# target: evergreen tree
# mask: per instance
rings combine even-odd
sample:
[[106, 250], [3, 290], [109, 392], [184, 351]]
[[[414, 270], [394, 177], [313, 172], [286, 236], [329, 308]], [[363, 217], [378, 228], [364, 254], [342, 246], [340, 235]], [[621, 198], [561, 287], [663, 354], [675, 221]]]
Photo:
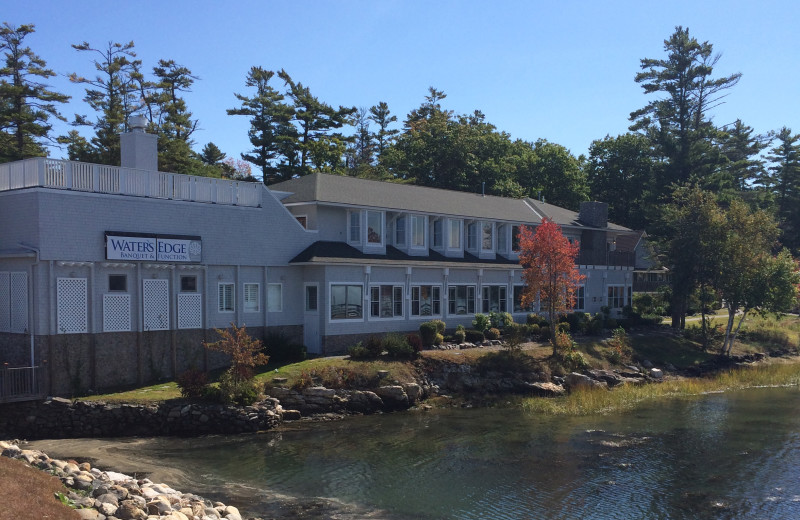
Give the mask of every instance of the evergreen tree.
[[382, 157], [385, 149], [392, 143], [399, 131], [396, 129], [389, 129], [389, 125], [397, 121], [397, 116], [391, 115], [387, 102], [379, 102], [378, 104], [370, 108], [370, 112], [369, 119], [375, 123], [378, 127], [378, 131], [373, 135], [377, 148], [377, 155], [379, 162]]
[[255, 94], [251, 97], [238, 94], [234, 94], [241, 103], [241, 107], [227, 110], [228, 115], [242, 115], [250, 117], [249, 139], [253, 147], [248, 153], [241, 154], [241, 158], [260, 168], [264, 184], [270, 184], [292, 178], [295, 170], [295, 158], [294, 145], [296, 141], [296, 131], [291, 122], [293, 115], [292, 107], [282, 102], [285, 97], [268, 83], [275, 73], [254, 65], [247, 74], [246, 87], [255, 87]]
[[195, 155], [191, 148], [193, 142], [190, 137], [197, 127], [198, 121], [192, 118], [192, 114], [188, 109], [185, 101], [181, 96], [181, 92], [190, 92], [192, 85], [197, 78], [188, 68], [177, 64], [172, 60], [165, 60], [161, 59], [153, 70], [155, 78], [155, 95], [150, 99], [156, 103], [158, 118], [155, 125], [158, 136], [159, 160], [160, 170], [181, 173], [188, 173], [192, 168], [196, 160]]
[[[98, 74], [93, 78], [87, 78], [74, 73], [69, 76], [70, 81], [87, 85], [84, 101], [98, 114], [94, 123], [90, 123], [85, 116], [76, 115], [73, 125], [84, 125], [93, 126], [96, 134], [90, 139], [91, 147], [88, 151], [72, 148], [86, 154], [81, 156], [70, 156], [70, 160], [77, 160], [115, 165], [120, 165], [119, 134], [127, 130], [127, 118], [141, 108], [139, 90], [141, 60], [137, 60], [133, 41], [126, 44], [110, 42], [105, 48], [96, 49], [86, 42], [71, 46], [78, 51], [93, 53], [100, 57], [92, 61]], [[68, 135], [61, 142], [70, 142]]]
[[771, 150], [767, 158], [771, 161], [772, 165], [768, 168], [769, 172], [766, 182], [769, 188], [774, 194], [780, 226], [783, 232], [781, 242], [796, 254], [800, 253], [800, 134], [792, 134], [791, 128], [783, 127], [775, 136], [777, 143]]
[[541, 192], [546, 202], [572, 209], [577, 210], [581, 201], [587, 200], [589, 192], [586, 175], [579, 159], [573, 156], [567, 148], [555, 143], [551, 143], [544, 139], [540, 139], [533, 143], [518, 142], [518, 147], [529, 148], [530, 152], [522, 152], [524, 159], [517, 169], [516, 178], [519, 184], [527, 190], [530, 196], [535, 197]]
[[56, 74], [46, 67], [46, 62], [22, 43], [25, 37], [34, 32], [36, 28], [32, 23], [16, 27], [4, 22], [0, 30], [0, 51], [4, 52], [4, 61], [0, 71], [0, 133], [0, 162], [19, 160], [27, 157], [47, 155], [42, 142], [50, 139], [51, 124], [50, 117], [65, 120], [57, 110], [56, 103], [66, 103], [70, 97], [51, 90], [42, 82]]
[[364, 177], [371, 176], [374, 162], [375, 153], [377, 148], [374, 140], [374, 136], [370, 131], [370, 113], [367, 109], [362, 107], [356, 113], [353, 118], [353, 125], [355, 128], [355, 133], [352, 141], [348, 148], [347, 157], [347, 165], [350, 175]]
[[200, 160], [205, 164], [210, 165], [216, 165], [222, 162], [226, 158], [226, 154], [219, 149], [213, 142], [208, 142], [203, 148], [199, 156]]

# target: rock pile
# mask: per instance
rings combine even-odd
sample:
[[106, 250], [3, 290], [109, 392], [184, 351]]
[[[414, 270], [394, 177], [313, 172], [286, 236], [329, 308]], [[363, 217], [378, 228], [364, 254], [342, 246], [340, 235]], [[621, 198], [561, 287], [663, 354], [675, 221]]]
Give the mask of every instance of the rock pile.
[[322, 387], [309, 387], [302, 389], [291, 389], [284, 386], [274, 386], [266, 389], [268, 393], [279, 400], [284, 410], [284, 418], [288, 420], [294, 418], [292, 410], [295, 410], [304, 416], [331, 413], [362, 413], [366, 414], [384, 411], [404, 410], [412, 406], [428, 394], [430, 390], [416, 383], [385, 385], [372, 390], [353, 390], [333, 389]]
[[237, 508], [218, 502], [212, 502], [196, 495], [179, 492], [164, 484], [156, 484], [147, 479], [137, 479], [120, 473], [101, 471], [87, 463], [52, 459], [39, 450], [23, 450], [14, 442], [0, 441], [0, 451], [4, 456], [24, 461], [29, 465], [46, 471], [60, 478], [67, 488], [64, 495], [83, 520], [243, 520]]

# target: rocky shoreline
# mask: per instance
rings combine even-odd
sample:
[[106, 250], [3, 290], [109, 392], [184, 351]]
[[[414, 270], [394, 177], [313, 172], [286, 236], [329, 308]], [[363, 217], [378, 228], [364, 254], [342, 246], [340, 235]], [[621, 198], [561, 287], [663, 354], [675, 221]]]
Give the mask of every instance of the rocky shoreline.
[[261, 520], [254, 517], [243, 517], [236, 507], [208, 500], [196, 495], [175, 490], [165, 484], [154, 483], [148, 479], [139, 479], [120, 473], [93, 468], [88, 462], [78, 464], [75, 460], [65, 461], [51, 458], [41, 451], [20, 449], [16, 441], [0, 441], [0, 455], [22, 461], [32, 467], [45, 471], [58, 477], [66, 487], [62, 499], [76, 510], [83, 520]]

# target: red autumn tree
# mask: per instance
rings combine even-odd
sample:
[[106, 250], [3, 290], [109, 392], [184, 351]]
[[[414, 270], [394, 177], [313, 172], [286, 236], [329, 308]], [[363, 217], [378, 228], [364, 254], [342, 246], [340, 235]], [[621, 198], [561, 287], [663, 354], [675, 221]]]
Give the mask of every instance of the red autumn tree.
[[[529, 306], [534, 303], [538, 295], [547, 314], [553, 328], [559, 315], [573, 308], [580, 282], [586, 277], [580, 274], [576, 266], [576, 259], [579, 252], [579, 246], [571, 243], [562, 233], [560, 227], [548, 218], [544, 218], [541, 225], [534, 229], [522, 225], [520, 232], [520, 249], [519, 258], [524, 270], [522, 275], [525, 286], [522, 297], [522, 306]], [[555, 329], [551, 335], [551, 343], [554, 347], [554, 355], [556, 354], [554, 341]]]

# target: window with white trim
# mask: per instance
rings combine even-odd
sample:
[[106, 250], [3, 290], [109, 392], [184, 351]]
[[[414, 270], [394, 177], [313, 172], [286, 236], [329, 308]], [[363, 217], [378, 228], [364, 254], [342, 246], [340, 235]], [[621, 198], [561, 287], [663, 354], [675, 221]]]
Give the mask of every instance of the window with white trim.
[[507, 287], [503, 285], [482, 285], [482, 309], [484, 313], [495, 312], [507, 312]]
[[476, 287], [471, 285], [450, 285], [448, 288], [448, 313], [451, 315], [464, 315], [475, 314], [476, 304]]
[[443, 229], [443, 224], [442, 219], [434, 219], [432, 225], [432, 242], [434, 248], [442, 248], [444, 244]]
[[394, 318], [403, 316], [403, 290], [402, 286], [385, 285], [370, 286], [370, 317], [377, 318]]
[[349, 211], [348, 214], [348, 242], [353, 243], [361, 243], [361, 215], [360, 211]]
[[474, 222], [467, 224], [467, 249], [472, 250], [476, 250], [478, 247], [478, 224]]
[[512, 239], [511, 244], [512, 252], [520, 252], [520, 240], [521, 226], [516, 225], [512, 227]]
[[367, 221], [367, 243], [374, 245], [383, 245], [383, 212], [377, 211], [366, 211]]
[[406, 242], [406, 217], [400, 215], [395, 221], [395, 246], [405, 246]]
[[234, 304], [234, 283], [218, 283], [218, 312], [234, 312], [235, 309]]
[[363, 313], [362, 309], [363, 303], [362, 285], [358, 284], [332, 284], [330, 287], [330, 320], [363, 319]]
[[620, 309], [624, 307], [625, 297], [625, 288], [626, 287], [622, 286], [611, 285], [607, 287], [607, 304], [609, 308], [614, 309]]
[[318, 285], [305, 285], [305, 310], [308, 312], [316, 312], [318, 309]]
[[411, 316], [437, 316], [441, 315], [441, 287], [436, 285], [420, 285], [411, 287]]
[[497, 225], [497, 248], [498, 252], [506, 253], [508, 248], [508, 239], [507, 232], [508, 234], [508, 229], [506, 225]]
[[492, 251], [494, 247], [494, 226], [492, 222], [482, 222], [481, 227], [481, 249], [484, 251]]
[[576, 296], [574, 310], [585, 310], [585, 285], [580, 285], [576, 292]]
[[462, 221], [455, 219], [449, 219], [449, 236], [448, 247], [451, 249], [461, 249], [461, 242], [462, 228], [461, 230]]
[[282, 312], [282, 284], [276, 283], [267, 284], [267, 312]]
[[411, 215], [412, 238], [411, 245], [414, 247], [426, 247], [426, 239], [425, 235], [426, 227], [426, 217], [422, 215]]
[[260, 303], [259, 305], [260, 297], [260, 287], [258, 283], [246, 283], [243, 285], [244, 307], [244, 312], [260, 312]]

